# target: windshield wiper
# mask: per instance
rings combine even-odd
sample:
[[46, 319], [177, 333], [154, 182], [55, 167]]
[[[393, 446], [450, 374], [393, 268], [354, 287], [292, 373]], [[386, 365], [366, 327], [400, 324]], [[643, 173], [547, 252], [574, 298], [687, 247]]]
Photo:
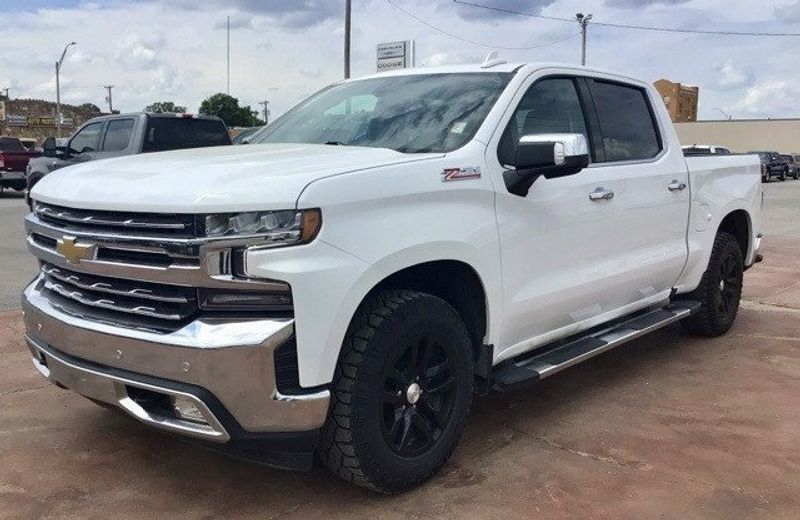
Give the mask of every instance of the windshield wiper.
[[344, 146], [346, 146], [346, 144], [340, 141], [328, 141], [323, 144], [327, 145]]

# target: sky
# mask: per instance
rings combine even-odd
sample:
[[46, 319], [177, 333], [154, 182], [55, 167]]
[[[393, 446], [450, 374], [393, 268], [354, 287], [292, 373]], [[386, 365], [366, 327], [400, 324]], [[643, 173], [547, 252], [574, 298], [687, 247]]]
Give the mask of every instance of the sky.
[[[0, 0], [0, 89], [8, 87], [12, 97], [55, 98], [54, 62], [67, 42], [78, 42], [68, 52], [61, 74], [62, 101], [77, 104], [89, 102], [106, 107], [104, 85], [113, 84], [114, 109], [137, 111], [156, 101], [172, 101], [196, 112], [203, 98], [226, 89], [226, 14], [231, 16], [231, 94], [256, 109], [259, 101], [269, 100], [273, 118], [308, 95], [342, 78], [343, 0]], [[800, 117], [800, 68], [795, 64], [800, 37], [749, 37], [679, 34], [604, 27], [589, 24], [588, 65], [653, 81], [664, 78], [700, 87], [700, 119], [718, 119], [726, 113], [736, 118]], [[517, 15], [457, 4], [450, 0], [353, 0], [352, 73], [354, 77], [375, 73], [376, 43], [410, 39], [416, 42], [417, 66], [480, 62], [492, 48], [511, 61], [580, 62], [579, 24]], [[707, 30], [800, 33], [800, 0], [469, 0], [475, 3], [546, 16], [570, 18], [577, 12], [592, 13], [596, 22]], [[393, 3], [451, 36], [438, 31], [394, 7]]]

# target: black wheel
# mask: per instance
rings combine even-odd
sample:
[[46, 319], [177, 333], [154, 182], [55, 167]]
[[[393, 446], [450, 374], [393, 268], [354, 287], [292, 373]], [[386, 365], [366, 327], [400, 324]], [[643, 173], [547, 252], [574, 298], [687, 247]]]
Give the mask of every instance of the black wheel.
[[796, 180], [800, 179], [800, 169], [795, 169], [793, 178]]
[[337, 475], [360, 486], [382, 493], [395, 493], [415, 487], [433, 475], [448, 459], [460, 438], [472, 400], [473, 376], [470, 336], [458, 313], [447, 302], [428, 294], [404, 290], [386, 290], [369, 297], [360, 307], [348, 330], [332, 385], [332, 401], [328, 419], [323, 428], [318, 454], [321, 460]]
[[689, 298], [698, 300], [703, 304], [696, 314], [682, 321], [685, 328], [691, 333], [703, 336], [712, 337], [723, 335], [730, 329], [737, 315], [740, 301], [743, 283], [743, 254], [736, 239], [728, 233], [720, 232], [715, 239], [709, 264], [698, 288], [690, 294]]
[[785, 169], [781, 174], [780, 179], [781, 181], [785, 181], [787, 178], [787, 172]]

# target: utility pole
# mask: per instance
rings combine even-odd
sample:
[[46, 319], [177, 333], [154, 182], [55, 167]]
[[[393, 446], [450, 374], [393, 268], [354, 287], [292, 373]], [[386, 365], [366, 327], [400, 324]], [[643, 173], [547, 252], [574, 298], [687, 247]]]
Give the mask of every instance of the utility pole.
[[227, 17], [227, 94], [230, 95], [230, 14]]
[[6, 100], [10, 101], [10, 98], [9, 89], [7, 86], [4, 90], [5, 92], [5, 96]]
[[109, 108], [109, 113], [113, 113], [112, 92], [113, 87], [114, 89], [114, 85], [105, 85], [104, 87], [107, 91], [106, 101], [107, 101]]
[[582, 37], [582, 53], [581, 64], [585, 66], [586, 65], [587, 43], [587, 29], [589, 22], [594, 16], [590, 14], [585, 15], [581, 13], [577, 13], [576, 18], [578, 22], [581, 27]]
[[61, 114], [60, 91], [60, 71], [67, 51], [69, 47], [76, 44], [76, 42], [69, 42], [64, 48], [61, 56], [55, 63], [56, 85], [56, 112], [55, 116], [56, 122], [56, 137], [60, 137], [62, 118]]
[[350, 57], [351, 35], [351, 0], [346, 0], [345, 7], [344, 52], [344, 75], [345, 79], [350, 78]]
[[270, 112], [269, 108], [269, 101], [265, 100], [260, 102], [257, 104], [263, 105], [263, 113], [264, 117], [265, 125], [268, 124]]

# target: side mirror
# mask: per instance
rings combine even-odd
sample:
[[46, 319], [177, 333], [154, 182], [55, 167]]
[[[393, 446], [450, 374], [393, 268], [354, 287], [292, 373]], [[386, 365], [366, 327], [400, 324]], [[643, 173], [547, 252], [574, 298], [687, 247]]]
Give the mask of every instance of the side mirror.
[[590, 164], [589, 148], [585, 136], [581, 134], [540, 134], [523, 136], [519, 141], [513, 165], [515, 169], [504, 172], [504, 180], [510, 193], [522, 196], [526, 196], [531, 185], [541, 176], [549, 179], [577, 174]]
[[46, 138], [43, 142], [42, 146], [43, 150], [43, 155], [46, 157], [57, 157], [57, 147], [55, 138], [51, 136]]

